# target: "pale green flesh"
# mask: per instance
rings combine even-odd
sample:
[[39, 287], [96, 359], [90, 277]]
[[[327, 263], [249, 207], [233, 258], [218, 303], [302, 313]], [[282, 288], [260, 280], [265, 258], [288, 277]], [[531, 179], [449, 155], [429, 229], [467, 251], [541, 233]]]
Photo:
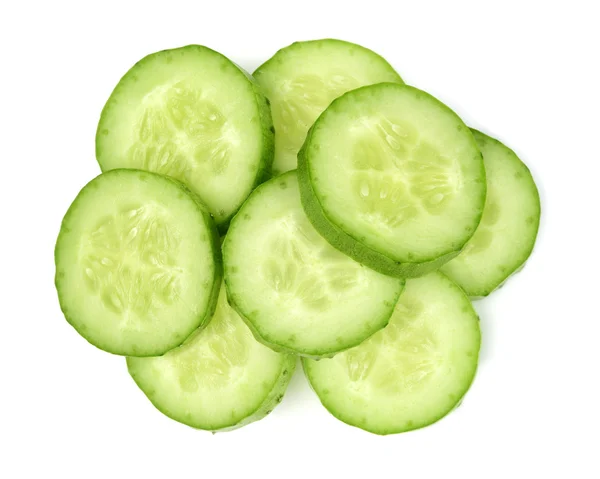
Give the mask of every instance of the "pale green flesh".
[[[434, 261], [458, 253], [474, 232], [480, 220], [485, 200], [485, 173], [480, 152], [469, 130], [453, 112], [432, 97], [412, 87], [392, 84], [381, 84], [362, 88], [348, 93], [332, 103], [311, 130], [300, 154], [301, 181], [310, 183], [302, 191], [305, 210], [315, 226], [333, 245], [372, 268], [390, 274], [395, 272], [382, 269], [380, 262], [371, 259], [372, 253], [383, 256], [383, 261], [398, 263], [397, 274], [411, 276], [412, 265], [433, 263], [430, 270], [441, 266]], [[424, 267], [417, 274], [424, 274], [429, 270]]]
[[468, 389], [476, 372], [480, 342], [479, 321], [468, 299], [459, 287], [441, 273], [435, 272], [420, 278], [408, 280], [388, 326], [360, 345], [337, 355], [333, 358], [316, 361], [304, 359], [303, 364], [311, 385], [326, 408], [339, 419], [351, 425], [379, 434], [393, 434], [423, 427], [437, 421], [448, 413], [457, 405]]
[[296, 168], [298, 152], [310, 127], [318, 117], [333, 100], [348, 91], [363, 86], [383, 82], [392, 82], [403, 83], [401, 78], [385, 60], [375, 53], [358, 45], [342, 41], [328, 39], [295, 43], [278, 51], [274, 56], [254, 72], [254, 76], [270, 100], [276, 134], [275, 139], [275, 158], [273, 164], [273, 174], [277, 175]]
[[215, 314], [207, 327], [191, 336], [184, 344], [160, 357], [142, 358], [127, 358], [128, 370], [137, 384], [159, 410], [173, 419], [196, 428], [214, 431], [236, 428], [260, 419], [270, 412], [281, 400], [295, 367], [295, 357], [275, 352], [255, 340], [251, 332], [238, 315], [228, 304], [224, 286], [220, 294]]
[[143, 59], [126, 74], [114, 90], [104, 109], [99, 123], [96, 140], [97, 158], [103, 171], [118, 168], [138, 168], [169, 175], [183, 182], [195, 192], [209, 208], [219, 226], [225, 225], [263, 175], [272, 160], [272, 125], [266, 100], [260, 95], [250, 79], [235, 65], [223, 56], [205, 47], [190, 46], [174, 50], [159, 52]]
[[191, 195], [183, 185], [170, 179], [146, 172], [133, 170], [114, 170], [98, 177], [84, 187], [65, 216], [56, 246], [56, 284], [62, 309], [68, 321], [90, 342], [100, 348], [116, 354], [142, 356], [161, 354], [180, 344], [213, 313], [221, 268], [216, 230], [208, 212]]
[[477, 297], [487, 296], [523, 265], [531, 253], [536, 239], [540, 217], [540, 199], [535, 183], [528, 169], [511, 150], [496, 140], [476, 131], [472, 131], [483, 154], [487, 177], [487, 198], [480, 225], [460, 255], [442, 267], [442, 271], [460, 285], [469, 296]]
[[256, 189], [234, 219], [223, 245], [225, 278], [231, 302], [246, 320], [259, 339], [274, 348], [314, 357], [328, 356], [357, 344], [386, 325], [403, 285], [403, 281], [380, 274], [365, 267], [342, 254], [328, 244], [312, 227], [301, 207], [295, 170], [273, 179]]

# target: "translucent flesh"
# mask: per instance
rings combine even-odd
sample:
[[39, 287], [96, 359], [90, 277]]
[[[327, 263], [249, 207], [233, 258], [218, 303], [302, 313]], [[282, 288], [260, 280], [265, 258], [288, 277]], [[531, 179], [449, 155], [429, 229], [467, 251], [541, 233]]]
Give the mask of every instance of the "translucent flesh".
[[421, 141], [415, 130], [409, 123], [393, 122], [388, 119], [383, 119], [367, 127], [367, 131], [355, 142], [351, 160], [355, 170], [351, 176], [353, 193], [358, 198], [359, 214], [366, 221], [378, 227], [396, 228], [424, 213], [432, 215], [444, 215], [459, 187], [458, 164], [426, 141]]
[[444, 416], [456, 405], [467, 390], [475, 374], [480, 341], [478, 319], [464, 293], [442, 273], [432, 273], [424, 277], [408, 280], [388, 326], [358, 346], [328, 359], [318, 361], [304, 360], [304, 365], [311, 383], [324, 405], [338, 418], [348, 423], [376, 433], [385, 434], [399, 432], [425, 426]]
[[97, 143], [97, 156], [103, 170], [124, 167], [144, 169], [172, 176], [189, 186], [209, 208], [218, 224], [227, 220], [250, 192], [263, 165], [263, 130], [269, 126], [263, 123], [251, 81], [236, 66], [217, 53], [201, 47], [194, 49], [188, 47], [168, 52], [161, 52], [146, 58], [132, 69], [122, 80], [107, 103], [98, 128]]
[[302, 210], [295, 171], [268, 182], [254, 193], [236, 217], [224, 244], [224, 256], [226, 279], [232, 300], [265, 342], [303, 354], [312, 355], [324, 355], [350, 347], [385, 325], [402, 286], [402, 281], [382, 275], [366, 268], [334, 249], [315, 231]]
[[144, 358], [128, 358], [128, 368], [137, 383], [157, 408], [173, 419], [201, 429], [216, 430], [237, 425], [255, 414], [269, 397], [274, 388], [278, 388], [282, 395], [289, 379], [279, 388], [281, 374], [289, 375], [293, 371], [286, 369], [290, 362], [287, 356], [273, 351], [255, 340], [249, 329], [227, 302], [225, 290], [222, 287], [215, 313], [208, 326], [191, 337], [181, 346], [160, 357]]
[[90, 293], [100, 296], [105, 308], [119, 314], [132, 311], [134, 315], [124, 314], [125, 328], [128, 322], [143, 319], [147, 314], [154, 315], [157, 310], [174, 303], [181, 294], [181, 274], [183, 269], [176, 262], [180, 248], [181, 238], [180, 232], [173, 228], [161, 213], [151, 206], [133, 202], [118, 209], [116, 214], [99, 218], [82, 247], [82, 262], [81, 266], [84, 270], [85, 283]]
[[135, 127], [136, 142], [130, 147], [126, 154], [133, 167], [154, 171], [172, 176], [188, 184], [193, 184], [195, 177], [222, 175], [231, 161], [232, 145], [235, 141], [235, 131], [231, 131], [229, 123], [215, 103], [203, 98], [202, 91], [194, 88], [183, 81], [179, 81], [165, 91], [160, 92], [161, 98], [157, 98], [155, 103], [145, 110], [140, 121]]
[[97, 346], [115, 353], [135, 355], [158, 354], [181, 343], [203, 320], [209, 308], [217, 275], [212, 241], [208, 213], [202, 213], [195, 201], [173, 182], [148, 173], [129, 170], [117, 170], [97, 178], [84, 188], [67, 214], [57, 244], [57, 283], [63, 311], [80, 333]]
[[487, 178], [487, 198], [481, 221], [475, 233], [458, 256], [445, 265], [442, 270], [461, 286], [468, 295], [475, 297], [486, 296], [499, 286], [527, 260], [533, 248], [537, 234], [540, 216], [540, 200], [535, 183], [528, 169], [511, 150], [499, 142], [475, 130], [474, 135], [484, 156]]
[[281, 100], [272, 103], [278, 134], [276, 138], [276, 159], [273, 165], [273, 171], [276, 175], [296, 168], [296, 156], [303, 142], [310, 127], [332, 100], [350, 90], [361, 86], [358, 81], [350, 76], [338, 73], [324, 78], [318, 75], [302, 75], [282, 83]]
[[274, 123], [277, 134], [275, 138], [275, 159], [273, 165], [273, 174], [279, 174], [296, 168], [297, 154], [305, 139], [307, 131], [317, 118], [333, 100], [346, 92], [361, 86], [382, 82], [402, 82], [400, 77], [385, 60], [373, 52], [357, 45], [337, 40], [319, 40], [296, 43], [279, 51], [273, 58], [257, 69], [255, 77], [266, 93], [271, 102]]
[[355, 90], [334, 102], [319, 119], [309, 137], [304, 154], [308, 165], [310, 181], [320, 207], [331, 222], [363, 245], [401, 263], [426, 262], [460, 249], [472, 235], [479, 221], [485, 200], [485, 174], [481, 157], [472, 135], [456, 115], [432, 97], [411, 87], [385, 84]]

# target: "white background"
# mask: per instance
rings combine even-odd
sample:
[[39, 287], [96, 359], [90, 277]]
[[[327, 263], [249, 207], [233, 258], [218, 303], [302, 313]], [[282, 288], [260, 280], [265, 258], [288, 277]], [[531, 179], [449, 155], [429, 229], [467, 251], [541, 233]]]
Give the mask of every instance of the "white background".
[[[600, 427], [599, 278], [600, 97], [598, 1], [366, 1], [358, 3], [298, 0], [294, 2], [167, 1], [109, 2], [3, 1], [0, 7], [0, 252], [0, 478], [16, 478], [303, 477], [503, 478], [540, 477], [599, 478]], [[180, 425], [157, 412], [129, 378], [123, 359], [92, 348], [62, 319], [53, 285], [53, 249], [61, 218], [80, 188], [100, 172], [94, 158], [95, 127], [103, 104], [122, 74], [145, 54], [197, 42], [220, 51], [250, 71], [291, 41], [334, 36], [362, 44], [387, 57], [408, 83], [421, 87], [452, 106], [470, 125], [503, 139], [530, 166], [542, 194], [543, 217], [537, 247], [526, 268], [501, 290], [477, 305], [485, 335], [478, 376], [461, 407], [442, 421], [424, 430], [382, 438], [345, 425], [326, 413], [298, 370], [283, 402], [268, 418], [237, 431], [214, 435]]]

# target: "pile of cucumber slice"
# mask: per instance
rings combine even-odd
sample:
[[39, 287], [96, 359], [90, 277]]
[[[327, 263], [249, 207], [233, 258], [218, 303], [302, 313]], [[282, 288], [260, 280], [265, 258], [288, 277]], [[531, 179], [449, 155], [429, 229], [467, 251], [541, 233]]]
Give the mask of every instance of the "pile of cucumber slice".
[[250, 75], [226, 57], [206, 47], [195, 45], [151, 54], [134, 65], [118, 83], [102, 111], [96, 135], [96, 157], [103, 173], [85, 185], [64, 216], [55, 251], [57, 293], [66, 320], [93, 346], [124, 357], [133, 380], [157, 409], [180, 423], [214, 432], [234, 429], [265, 417], [282, 399], [299, 357], [307, 378], [323, 405], [339, 420], [377, 434], [393, 434], [424, 427], [444, 417], [460, 403], [476, 375], [481, 338], [479, 320], [470, 300], [489, 295], [524, 265], [534, 248], [540, 217], [540, 199], [531, 173], [510, 148], [465, 124], [456, 113], [430, 94], [408, 85], [385, 59], [361, 45], [329, 39], [295, 43], [281, 50]]

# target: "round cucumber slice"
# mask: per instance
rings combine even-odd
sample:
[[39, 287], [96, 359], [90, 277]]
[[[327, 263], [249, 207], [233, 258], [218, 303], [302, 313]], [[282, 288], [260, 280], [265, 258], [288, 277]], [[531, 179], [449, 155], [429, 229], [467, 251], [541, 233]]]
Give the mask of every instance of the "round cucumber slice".
[[118, 355], [141, 356], [159, 355], [179, 345], [196, 329], [203, 326], [211, 317], [215, 307], [222, 275], [219, 241], [215, 225], [208, 211], [183, 184], [173, 179], [149, 172], [134, 170], [113, 170], [97, 177], [83, 188], [64, 217], [55, 250], [56, 284], [61, 308], [68, 322], [89, 342], [101, 349]]
[[275, 349], [313, 357], [331, 356], [337, 352], [355, 346], [387, 324], [403, 286], [403, 280], [386, 276], [371, 270], [334, 249], [316, 232], [304, 214], [300, 202], [296, 172], [292, 171], [272, 179], [255, 190], [234, 218], [223, 245], [225, 278], [230, 302], [245, 320], [260, 341]]
[[312, 41], [297, 42], [278, 51], [275, 55], [256, 70], [253, 75], [270, 100], [274, 123], [277, 134], [275, 138], [275, 157], [272, 168], [273, 174], [277, 175], [296, 168], [298, 152], [304, 141], [310, 127], [331, 101], [348, 91], [363, 86], [383, 82], [403, 83], [401, 78], [385, 59], [367, 48], [348, 42], [332, 39], [325, 39]]
[[296, 360], [294, 356], [275, 352], [255, 340], [251, 332], [238, 315], [228, 304], [224, 286], [221, 291], [214, 316], [207, 327], [194, 333], [184, 344], [160, 357], [142, 358], [127, 358], [128, 370], [136, 383], [156, 408], [172, 419], [195, 428], [213, 431], [219, 431], [235, 429], [260, 419], [267, 415], [281, 400], [295, 368]]
[[476, 372], [480, 342], [479, 320], [463, 290], [441, 273], [435, 272], [422, 277], [408, 280], [388, 326], [360, 345], [337, 355], [333, 358], [316, 361], [304, 359], [303, 366], [312, 387], [330, 413], [342, 421], [370, 432], [383, 435], [398, 433], [420, 428], [438, 421], [457, 406], [473, 381]]
[[381, 273], [399, 277], [417, 277], [434, 270], [457, 255], [473, 234], [481, 218], [486, 196], [485, 171], [481, 154], [471, 133], [457, 115], [435, 98], [413, 87], [389, 83], [383, 83], [352, 90], [334, 101], [312, 126], [298, 158], [298, 173], [303, 206], [312, 224], [332, 245], [352, 258]]
[[442, 271], [463, 288], [468, 295], [475, 298], [486, 296], [500, 286], [514, 273], [522, 267], [532, 252], [537, 236], [541, 211], [540, 200], [537, 188], [530, 172], [513, 151], [498, 141], [476, 130], [471, 130], [483, 155], [487, 179], [487, 198], [481, 221], [474, 235], [466, 245], [462, 253], [442, 267]]
[[202, 199], [209, 208], [219, 228], [225, 230], [230, 219], [256, 185], [264, 179], [273, 159], [273, 126], [267, 101], [249, 75], [221, 54], [203, 46], [192, 45], [181, 48], [163, 51], [146, 56], [127, 72], [113, 91], [102, 112], [96, 135], [96, 157], [103, 171], [119, 168], [137, 168], [169, 175], [183, 182]]

